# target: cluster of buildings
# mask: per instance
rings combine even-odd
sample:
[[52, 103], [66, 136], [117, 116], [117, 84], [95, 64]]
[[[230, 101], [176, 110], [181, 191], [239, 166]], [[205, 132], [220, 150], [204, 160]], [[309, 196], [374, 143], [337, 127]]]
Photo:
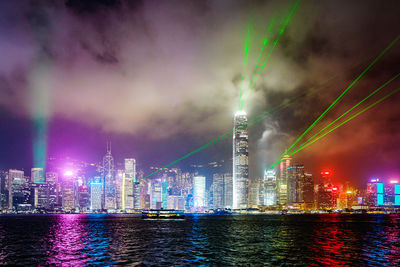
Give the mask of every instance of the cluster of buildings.
[[[226, 208], [241, 209], [255, 208], [260, 209], [295, 210], [333, 210], [356, 209], [367, 209], [400, 207], [400, 183], [394, 179], [387, 183], [379, 182], [379, 179], [372, 180], [368, 185], [366, 190], [358, 190], [351, 187], [349, 183], [342, 185], [333, 184], [331, 171], [323, 171], [319, 177], [315, 177], [304, 169], [304, 165], [293, 163], [290, 156], [284, 155], [280, 161], [279, 167], [265, 170], [264, 177], [249, 179], [248, 146], [248, 121], [245, 111], [239, 111], [234, 116], [233, 141], [233, 174], [232, 178], [227, 175], [226, 181], [219, 176], [214, 177], [213, 189], [213, 208], [219, 208], [221, 201], [226, 201], [222, 206]], [[230, 202], [230, 178], [232, 182], [232, 202]], [[224, 196], [220, 197], [220, 192], [225, 192]], [[221, 185], [227, 186], [223, 191]]]
[[[98, 212], [137, 212], [144, 209], [175, 209], [193, 212], [207, 212], [211, 210], [227, 209], [240, 211], [256, 209], [260, 211], [275, 210], [303, 210], [308, 211], [317, 210], [371, 209], [393, 207], [400, 207], [400, 182], [394, 179], [384, 183], [379, 179], [372, 179], [363, 190], [357, 190], [348, 183], [340, 185], [333, 183], [332, 174], [329, 170], [322, 171], [317, 177], [306, 171], [303, 164], [294, 163], [291, 157], [284, 156], [277, 167], [265, 170], [262, 176], [249, 178], [248, 125], [246, 112], [237, 112], [234, 118], [232, 172], [224, 172], [220, 170], [207, 174], [198, 169], [190, 172], [185, 172], [178, 168], [163, 168], [151, 167], [148, 171], [155, 174], [146, 178], [143, 170], [137, 170], [136, 159], [127, 157], [121, 162], [115, 163], [109, 145], [101, 163], [92, 164], [70, 160], [58, 162], [54, 159], [49, 159], [46, 168], [31, 168], [29, 177], [23, 170], [11, 169], [7, 171], [0, 171], [0, 211], [5, 212], [81, 212], [85, 213]], [[218, 166], [215, 162], [210, 164]]]

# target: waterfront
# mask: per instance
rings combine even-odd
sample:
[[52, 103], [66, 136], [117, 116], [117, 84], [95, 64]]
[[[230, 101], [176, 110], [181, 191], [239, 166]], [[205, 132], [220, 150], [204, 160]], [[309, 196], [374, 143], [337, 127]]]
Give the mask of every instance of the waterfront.
[[240, 264], [269, 265], [297, 264], [318, 265], [324, 264], [341, 265], [364, 265], [400, 264], [400, 215], [369, 214], [341, 215], [335, 214], [313, 215], [232, 215], [221, 216], [205, 215], [187, 216], [186, 220], [172, 221], [152, 221], [142, 220], [137, 215], [72, 215], [8, 215], [0, 217], [0, 263], [5, 264], [32, 265], [110, 265], [115, 264], [144, 265], [227, 265]]

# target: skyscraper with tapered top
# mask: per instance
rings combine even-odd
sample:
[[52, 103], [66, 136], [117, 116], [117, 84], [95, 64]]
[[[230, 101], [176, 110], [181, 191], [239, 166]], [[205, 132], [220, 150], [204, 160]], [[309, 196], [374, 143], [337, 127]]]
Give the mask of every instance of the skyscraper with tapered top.
[[249, 179], [248, 156], [248, 135], [247, 116], [244, 111], [239, 111], [234, 115], [233, 144], [233, 209], [244, 209], [248, 207], [248, 195]]
[[114, 210], [117, 208], [116, 205], [116, 183], [115, 174], [114, 161], [113, 157], [111, 153], [111, 143], [107, 143], [107, 150], [106, 154], [103, 158], [103, 166], [102, 171], [104, 190], [104, 209], [107, 210]]

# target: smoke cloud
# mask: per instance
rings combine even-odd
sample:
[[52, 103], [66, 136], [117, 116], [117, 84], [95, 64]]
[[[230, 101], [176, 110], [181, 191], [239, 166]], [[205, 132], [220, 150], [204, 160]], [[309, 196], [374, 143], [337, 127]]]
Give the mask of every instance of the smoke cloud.
[[[294, 1], [103, 1], [1, 1], [0, 7], [0, 107], [17, 116], [34, 118], [37, 110], [48, 119], [65, 118], [102, 129], [107, 132], [144, 135], [153, 140], [165, 140], [178, 133], [198, 136], [222, 133], [231, 130], [233, 113], [237, 108], [243, 63], [244, 43], [247, 26], [252, 23], [249, 58], [245, 79], [247, 85], [272, 15], [280, 21], [287, 15]], [[311, 87], [342, 71], [347, 70], [327, 87], [316, 94], [302, 99], [251, 129], [252, 148], [258, 156], [255, 169], [260, 169], [273, 162], [287, 145], [295, 140], [363, 69], [370, 58], [377, 55], [398, 33], [393, 25], [400, 25], [398, 1], [365, 1], [361, 4], [356, 1], [301, 1], [299, 6], [249, 97], [245, 108], [251, 117], [305, 92]], [[392, 157], [395, 152], [390, 144], [399, 138], [399, 109], [393, 108], [400, 97], [395, 96], [366, 115], [302, 152], [302, 160], [308, 162], [318, 152], [324, 154], [324, 161], [351, 154], [361, 156], [375, 146], [380, 157], [394, 165]], [[399, 70], [400, 47], [396, 45], [325, 120], [331, 121]], [[270, 37], [273, 41], [278, 35], [279, 28], [275, 28]], [[349, 70], [350, 66], [361, 62], [365, 63]]]

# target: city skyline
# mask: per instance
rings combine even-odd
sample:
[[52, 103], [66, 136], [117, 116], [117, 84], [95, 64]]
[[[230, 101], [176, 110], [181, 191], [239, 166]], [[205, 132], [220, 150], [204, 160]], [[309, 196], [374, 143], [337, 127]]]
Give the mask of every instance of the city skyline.
[[21, 266], [282, 266], [400, 266], [400, 59], [400, 0], [228, 0], [2, 0], [0, 8], [0, 265]]
[[[245, 91], [243, 96], [246, 102], [242, 104], [249, 120], [290, 99], [312, 92], [311, 88], [327, 80], [333, 75], [339, 75], [318, 93], [306, 97], [249, 127], [249, 152], [254, 156], [249, 158], [249, 175], [252, 180], [262, 175], [264, 171], [315, 118], [365, 67], [397, 34], [389, 25], [397, 25], [396, 1], [381, 5], [373, 1], [367, 2], [361, 7], [353, 2], [343, 4], [325, 3], [299, 3], [281, 35], [279, 31], [282, 22], [293, 8], [294, 1], [256, 3], [239, 1], [229, 5], [210, 3], [186, 3], [177, 8], [171, 3], [162, 3], [158, 8], [163, 11], [159, 16], [149, 15], [149, 11], [155, 9], [155, 2], [90, 2], [81, 5], [74, 1], [69, 1], [65, 4], [44, 2], [36, 8], [23, 1], [19, 3], [2, 3], [1, 9], [8, 21], [1, 24], [2, 45], [11, 51], [2, 55], [0, 70], [2, 81], [0, 108], [0, 169], [21, 168], [29, 169], [46, 156], [79, 158], [87, 161], [102, 155], [104, 143], [111, 140], [119, 158], [129, 157], [133, 152], [141, 164], [163, 166], [210, 141], [231, 129], [232, 115], [236, 112], [242, 83], [245, 90], [265, 37], [280, 38], [264, 70], [253, 78], [255, 90]], [[349, 179], [360, 185], [370, 176], [398, 176], [400, 172], [397, 158], [398, 128], [396, 103], [400, 97], [396, 94], [378, 106], [296, 155], [294, 159], [307, 165], [314, 172], [326, 167], [336, 171], [343, 180]], [[393, 75], [398, 67], [399, 49], [397, 43], [321, 123], [332, 120]], [[230, 140], [222, 140], [176, 166], [183, 167], [192, 163], [231, 159]], [[250, 37], [247, 69], [243, 79], [243, 52], [247, 33]], [[385, 15], [384, 19], [376, 21], [370, 13], [380, 9]], [[96, 21], [99, 17], [107, 26], [97, 27]], [[334, 35], [332, 28], [342, 29], [341, 35]], [[396, 79], [389, 87], [394, 88], [399, 84]], [[177, 42], [170, 34], [178, 34]], [[7, 29], [14, 22], [13, 32]], [[78, 34], [81, 28], [87, 34]], [[354, 131], [362, 133], [355, 138]], [[335, 16], [347, 19], [334, 20]], [[124, 33], [113, 29], [124, 29]], [[268, 44], [264, 51], [268, 55]]]

